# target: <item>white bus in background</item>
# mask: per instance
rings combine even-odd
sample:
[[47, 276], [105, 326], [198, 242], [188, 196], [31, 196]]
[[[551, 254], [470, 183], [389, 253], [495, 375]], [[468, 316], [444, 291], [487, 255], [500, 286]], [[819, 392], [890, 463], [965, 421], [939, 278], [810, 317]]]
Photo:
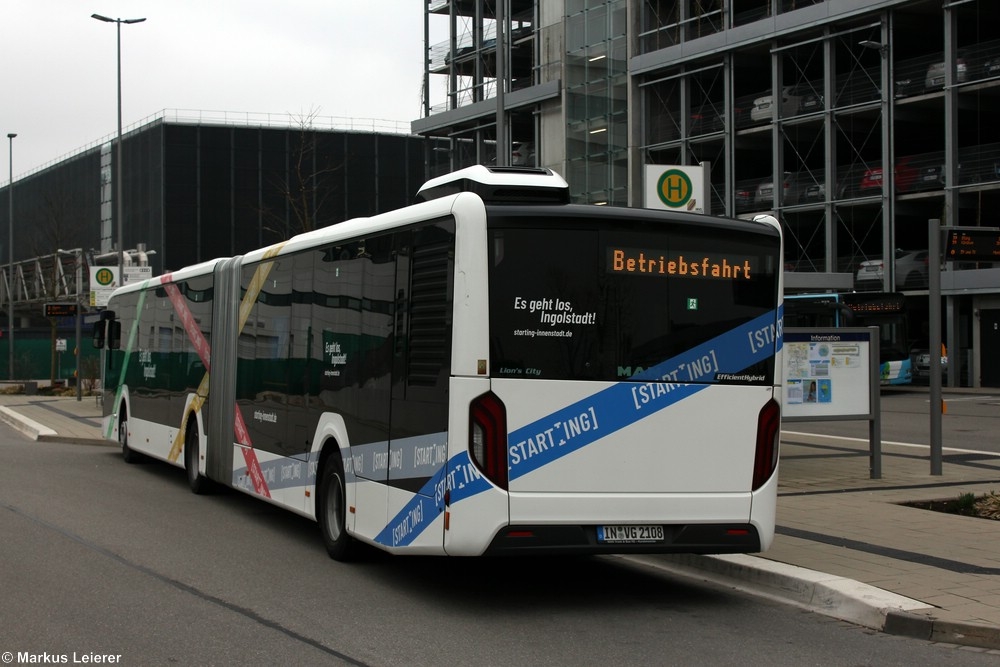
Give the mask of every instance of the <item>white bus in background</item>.
[[568, 188], [559, 176], [545, 169], [472, 167], [426, 183], [413, 207], [320, 229], [263, 249], [170, 273], [116, 290], [94, 336], [106, 348], [104, 427], [128, 461], [153, 457], [183, 467], [194, 492], [227, 485], [316, 520], [331, 557], [348, 560], [362, 543], [396, 553], [474, 556], [486, 554], [680, 552], [708, 553], [755, 552], [768, 548], [774, 533], [780, 412], [782, 240], [779, 225], [770, 215], [744, 222], [684, 213], [568, 204]]

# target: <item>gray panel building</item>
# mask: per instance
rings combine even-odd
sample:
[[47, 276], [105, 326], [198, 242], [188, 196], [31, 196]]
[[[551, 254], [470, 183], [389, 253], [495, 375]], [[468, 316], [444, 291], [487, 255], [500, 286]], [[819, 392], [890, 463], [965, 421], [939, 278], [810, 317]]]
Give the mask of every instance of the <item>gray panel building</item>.
[[[438, 159], [448, 154], [432, 150], [433, 140], [405, 133], [354, 128], [303, 126], [286, 117], [257, 124], [240, 119], [223, 122], [177, 118], [167, 113], [123, 135], [123, 246], [132, 261], [145, 260], [155, 275], [217, 257], [237, 255], [288, 238], [297, 233], [406, 206]], [[74, 255], [60, 251], [78, 249], [96, 264], [117, 265], [117, 229], [114, 192], [115, 149], [109, 141], [16, 179], [13, 184], [13, 254], [15, 269], [12, 285], [17, 345], [29, 350], [29, 340], [43, 338], [47, 344], [51, 326], [43, 314], [43, 298], [37, 288], [51, 295], [51, 281], [65, 281], [55, 292], [63, 294], [87, 293], [87, 271], [77, 286]], [[7, 312], [8, 214], [10, 185], [6, 183], [0, 190], [0, 262], [4, 267], [0, 310]], [[0, 354], [0, 378], [7, 378], [7, 354]], [[24, 375], [48, 376], [47, 364], [42, 371], [24, 371]], [[60, 329], [74, 327], [71, 318], [58, 323]]]

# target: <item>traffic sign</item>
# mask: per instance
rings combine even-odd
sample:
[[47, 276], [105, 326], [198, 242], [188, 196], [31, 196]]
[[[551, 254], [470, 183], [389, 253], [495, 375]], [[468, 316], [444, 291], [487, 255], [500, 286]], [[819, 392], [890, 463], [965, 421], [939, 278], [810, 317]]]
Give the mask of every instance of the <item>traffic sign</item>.
[[111, 294], [119, 285], [118, 276], [118, 267], [114, 266], [89, 266], [90, 274], [90, 307], [106, 307]]
[[688, 204], [692, 196], [693, 186], [690, 177], [683, 171], [679, 169], [669, 169], [661, 174], [656, 184], [656, 193], [663, 204], [670, 208], [681, 208]]
[[698, 213], [705, 213], [710, 210], [709, 203], [710, 162], [703, 162], [698, 165], [646, 165], [644, 172], [645, 181], [643, 207]]

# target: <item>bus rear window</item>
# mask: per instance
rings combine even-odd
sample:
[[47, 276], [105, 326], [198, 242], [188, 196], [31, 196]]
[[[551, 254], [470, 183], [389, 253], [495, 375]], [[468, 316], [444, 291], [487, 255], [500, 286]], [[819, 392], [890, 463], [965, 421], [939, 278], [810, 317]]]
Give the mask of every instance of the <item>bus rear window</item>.
[[[757, 385], [773, 382], [773, 354], [739, 356], [738, 368], [722, 363], [711, 344], [730, 345], [755, 335], [760, 346], [773, 345], [774, 313], [777, 301], [778, 239], [755, 228], [741, 231], [728, 224], [725, 228], [677, 226], [630, 219], [608, 223], [553, 226], [549, 219], [491, 228], [490, 317], [492, 377], [615, 381], [663, 379], [682, 382], [726, 382], [738, 377]], [[689, 369], [691, 351], [699, 351], [698, 368]]]

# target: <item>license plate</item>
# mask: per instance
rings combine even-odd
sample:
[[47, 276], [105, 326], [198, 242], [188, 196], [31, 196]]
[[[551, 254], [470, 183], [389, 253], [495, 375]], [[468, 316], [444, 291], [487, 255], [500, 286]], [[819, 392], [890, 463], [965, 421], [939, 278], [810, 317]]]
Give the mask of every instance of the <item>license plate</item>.
[[623, 544], [636, 543], [655, 543], [664, 541], [664, 531], [662, 525], [606, 525], [597, 527], [597, 536], [598, 542]]

